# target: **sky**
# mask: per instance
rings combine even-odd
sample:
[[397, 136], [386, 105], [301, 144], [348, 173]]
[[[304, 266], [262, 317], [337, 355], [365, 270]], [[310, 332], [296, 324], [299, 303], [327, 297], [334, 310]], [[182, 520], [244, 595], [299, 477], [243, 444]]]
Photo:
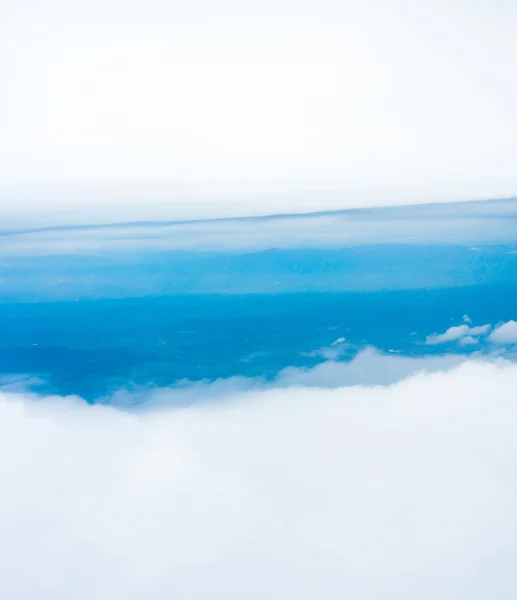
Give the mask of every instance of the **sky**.
[[0, 218], [13, 220], [66, 219], [76, 222], [189, 217], [261, 214], [372, 205], [506, 197], [516, 195], [517, 83], [513, 74], [517, 45], [517, 9], [514, 2], [503, 0], [412, 2], [406, 0], [237, 2], [232, 0], [180, 2], [163, 0], [66, 2], [62, 0], [0, 0], [0, 195]]

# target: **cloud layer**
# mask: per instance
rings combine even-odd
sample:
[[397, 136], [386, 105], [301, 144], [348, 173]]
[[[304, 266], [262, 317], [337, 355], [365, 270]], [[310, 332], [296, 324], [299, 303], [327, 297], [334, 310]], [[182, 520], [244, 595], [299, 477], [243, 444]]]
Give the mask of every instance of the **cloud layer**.
[[517, 416], [517, 366], [504, 361], [489, 363], [469, 361], [446, 372], [416, 374], [393, 385], [328, 389], [295, 387], [245, 391], [228, 388], [219, 402], [130, 413], [104, 406], [88, 406], [75, 399], [40, 398], [23, 393], [0, 394], [0, 597], [20, 600], [167, 599], [299, 599], [408, 600], [514, 598], [516, 593], [517, 485], [515, 423]]
[[[66, 254], [77, 253], [89, 255], [111, 253], [117, 255], [129, 252], [162, 251], [209, 251], [234, 250], [245, 251], [278, 248], [329, 248], [354, 247], [366, 244], [439, 244], [469, 245], [472, 252], [487, 250], [479, 245], [512, 245], [497, 250], [505, 254], [514, 253], [517, 240], [517, 199], [499, 201], [452, 203], [448, 204], [347, 210], [321, 214], [287, 215], [262, 218], [242, 218], [177, 222], [168, 221], [158, 222], [151, 219], [167, 216], [166, 211], [153, 211], [151, 203], [141, 202], [135, 212], [107, 210], [99, 216], [87, 209], [71, 214], [61, 210], [47, 219], [27, 209], [19, 220], [6, 217], [1, 220], [0, 233], [0, 255]], [[269, 197], [275, 201], [270, 213], [286, 210], [287, 206], [281, 198]], [[266, 195], [257, 198], [244, 205], [265, 207]], [[19, 205], [18, 198], [13, 198], [11, 204]], [[511, 255], [503, 257], [507, 260], [515, 258]], [[126, 218], [137, 222], [124, 222]], [[485, 226], [488, 218], [491, 227]]]

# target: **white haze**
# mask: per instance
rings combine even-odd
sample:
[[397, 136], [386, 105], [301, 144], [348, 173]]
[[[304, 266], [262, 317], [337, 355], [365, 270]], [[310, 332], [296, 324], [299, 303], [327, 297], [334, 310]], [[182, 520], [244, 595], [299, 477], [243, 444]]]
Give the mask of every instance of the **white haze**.
[[104, 406], [88, 406], [76, 399], [42, 398], [25, 393], [2, 393], [0, 400], [0, 597], [15, 600], [141, 600], [268, 599], [389, 600], [487, 600], [514, 600], [517, 589], [517, 441], [514, 430], [517, 417], [517, 365], [501, 360], [491, 363], [470, 361], [444, 372], [417, 374], [389, 386], [362, 386], [331, 389], [294, 387], [246, 391], [230, 389], [216, 402], [130, 413]]
[[516, 194], [517, 84], [514, 76], [517, 51], [517, 4], [509, 0], [440, 0], [433, 2], [370, 0], [280, 0], [259, 2], [151, 0], [68, 2], [61, 0], [0, 0], [0, 216], [34, 214], [78, 220], [120, 214], [123, 220], [139, 219], [147, 213], [157, 217], [224, 216], [359, 206], [508, 196]]

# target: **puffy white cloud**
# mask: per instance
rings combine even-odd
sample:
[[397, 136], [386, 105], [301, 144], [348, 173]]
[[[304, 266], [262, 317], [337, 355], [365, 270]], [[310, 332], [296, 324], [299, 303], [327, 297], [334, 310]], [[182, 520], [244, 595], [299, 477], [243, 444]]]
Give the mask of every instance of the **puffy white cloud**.
[[467, 335], [471, 328], [467, 325], [461, 325], [459, 326], [454, 326], [447, 329], [445, 333], [441, 334], [434, 334], [427, 336], [426, 341], [427, 344], [432, 345], [444, 343], [457, 340], [466, 335]]
[[[486, 335], [491, 328], [490, 324], [479, 326], [470, 327], [468, 324], [462, 324], [464, 325], [454, 326], [449, 328], [442, 334], [433, 334], [426, 337], [426, 344], [431, 345], [436, 345], [460, 340], [460, 344], [464, 345], [473, 343], [474, 336]], [[470, 338], [466, 342], [464, 338]]]
[[330, 389], [293, 387], [243, 392], [228, 384], [225, 395], [216, 402], [130, 413], [105, 406], [88, 406], [76, 399], [42, 398], [20, 393], [0, 393], [0, 596], [4, 598], [54, 600], [153, 599], [275, 599], [352, 598], [356, 600], [456, 598], [513, 600], [516, 592], [517, 487], [515, 421], [517, 417], [517, 366], [504, 361], [489, 363], [469, 361], [447, 372], [417, 374], [390, 386], [364, 386]]
[[511, 320], [497, 327], [490, 335], [489, 340], [495, 343], [503, 345], [512, 344], [517, 344], [517, 321]]

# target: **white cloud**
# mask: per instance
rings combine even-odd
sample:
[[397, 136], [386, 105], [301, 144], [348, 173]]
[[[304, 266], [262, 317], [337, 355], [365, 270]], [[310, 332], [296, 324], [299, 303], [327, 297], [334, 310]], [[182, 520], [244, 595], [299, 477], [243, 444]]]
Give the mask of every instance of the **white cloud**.
[[486, 324], [486, 325], [470, 327], [469, 333], [473, 335], [486, 335], [492, 326], [490, 324]]
[[471, 327], [464, 323], [463, 325], [455, 326], [449, 328], [442, 334], [433, 334], [426, 337], [426, 344], [431, 345], [436, 345], [450, 342], [459, 341], [465, 345], [471, 344], [475, 336], [486, 335], [490, 329], [491, 325], [487, 324], [482, 326], [475, 326]]
[[435, 345], [448, 342], [457, 340], [469, 333], [470, 329], [469, 325], [461, 325], [459, 326], [454, 326], [447, 329], [445, 333], [441, 334], [433, 334], [426, 337], [426, 343], [430, 345]]
[[320, 350], [318, 355], [331, 359], [312, 368], [301, 368], [289, 367], [281, 371], [274, 380], [274, 386], [332, 387], [366, 385], [386, 385], [394, 383], [421, 371], [432, 372], [449, 369], [465, 361], [465, 356], [451, 355], [424, 357], [414, 357], [383, 354], [372, 348], [368, 348], [358, 353], [350, 362], [340, 362], [333, 360], [338, 357], [333, 353], [323, 354]]
[[489, 340], [495, 343], [503, 345], [510, 344], [517, 344], [517, 322], [512, 320], [499, 326], [490, 334]]
[[391, 386], [340, 388], [332, 390], [295, 388], [231, 392], [219, 402], [133, 414], [102, 406], [88, 406], [73, 399], [37, 398], [15, 393], [0, 395], [0, 597], [27, 600], [155, 599], [224, 597], [228, 600], [273, 598], [377, 600], [381, 597], [400, 600], [456, 598], [513, 600], [515, 596], [517, 476], [513, 464], [517, 446], [513, 424], [517, 417], [517, 366], [502, 361], [497, 363], [468, 362], [448, 372], [417, 375]]
[[[187, 406], [200, 401], [222, 399], [234, 393], [247, 392], [251, 390], [264, 391], [272, 389], [296, 387], [319, 388], [333, 388], [363, 385], [389, 385], [415, 374], [423, 372], [429, 373], [449, 370], [466, 361], [465, 356], [451, 354], [447, 355], [414, 357], [397, 355], [393, 352], [385, 354], [372, 347], [362, 350], [349, 361], [337, 360], [343, 353], [343, 349], [324, 347], [304, 355], [315, 357], [324, 357], [325, 361], [313, 367], [288, 367], [283, 369], [270, 381], [263, 377], [252, 378], [240, 376], [223, 379], [194, 381], [183, 379], [170, 388], [145, 387], [119, 390], [112, 395], [99, 401], [115, 406], [126, 408], [134, 405], [149, 407]], [[483, 360], [492, 360], [499, 357], [484, 355]], [[22, 389], [20, 384], [16, 390]]]
[[478, 338], [474, 337], [470, 335], [466, 335], [468, 336], [463, 337], [459, 340], [459, 344], [463, 346], [471, 345], [475, 345], [479, 342]]

